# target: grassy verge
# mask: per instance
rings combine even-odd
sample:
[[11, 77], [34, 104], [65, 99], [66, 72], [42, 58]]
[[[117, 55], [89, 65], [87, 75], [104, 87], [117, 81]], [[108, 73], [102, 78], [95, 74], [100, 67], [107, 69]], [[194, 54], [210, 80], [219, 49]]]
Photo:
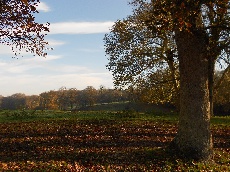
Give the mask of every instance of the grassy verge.
[[[135, 120], [157, 121], [155, 120], [164, 121], [177, 122], [178, 120], [178, 114], [169, 112], [167, 113], [158, 112], [150, 113], [139, 113], [135, 111], [130, 110], [118, 111], [80, 111], [76, 112], [66, 111], [34, 111], [26, 110], [28, 111], [22, 110], [12, 111], [2, 110], [4, 111], [0, 111], [0, 123], [7, 122], [29, 122], [34, 121], [55, 120], [71, 119], [82, 120], [91, 120], [95, 119], [102, 120], [130, 120], [137, 121]], [[230, 116], [225, 116], [223, 117], [217, 116], [211, 118], [211, 124], [214, 125], [223, 125], [230, 126]]]
[[158, 120], [177, 121], [179, 117], [175, 114], [171, 113], [167, 114], [161, 113], [140, 113], [133, 111], [81, 111], [77, 112], [65, 111], [29, 111], [19, 110], [17, 111], [4, 111], [0, 112], [0, 122], [28, 122], [32, 121], [53, 120], [71, 119], [84, 120], [91, 120], [95, 119], [102, 120], [148, 120]]

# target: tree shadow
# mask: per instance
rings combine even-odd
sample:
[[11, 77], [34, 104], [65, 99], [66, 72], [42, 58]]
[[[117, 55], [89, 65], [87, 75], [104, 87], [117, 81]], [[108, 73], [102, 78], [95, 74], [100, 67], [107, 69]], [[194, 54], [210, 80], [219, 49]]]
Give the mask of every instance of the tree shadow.
[[[0, 127], [0, 155], [0, 161], [5, 163], [12, 162], [25, 162], [29, 161], [36, 162], [63, 161], [72, 163], [76, 162], [84, 166], [99, 164], [105, 166], [109, 164], [118, 166], [129, 165], [143, 165], [154, 164], [158, 167], [162, 167], [167, 163], [176, 164], [176, 158], [165, 149], [176, 135], [176, 127], [170, 124], [169, 126], [161, 124], [151, 123], [138, 125], [128, 124], [123, 124], [111, 122], [103, 122], [99, 121], [95, 123], [71, 123], [62, 121], [59, 125], [50, 126], [50, 128], [45, 127], [47, 124], [42, 125], [43, 129], [39, 128], [36, 128], [36, 123], [27, 123], [21, 131], [14, 128], [16, 124], [9, 124], [9, 126]], [[229, 141], [221, 131], [222, 135], [218, 135], [214, 133], [215, 146], [219, 148], [229, 148]], [[221, 137], [221, 142], [217, 142], [220, 137]], [[2, 132], [4, 130], [10, 129], [6, 132]]]

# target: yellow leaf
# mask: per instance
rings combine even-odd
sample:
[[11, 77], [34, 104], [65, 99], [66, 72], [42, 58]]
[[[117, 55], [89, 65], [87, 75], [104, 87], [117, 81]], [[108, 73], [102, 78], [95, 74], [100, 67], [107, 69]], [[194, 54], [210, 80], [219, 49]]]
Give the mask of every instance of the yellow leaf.
[[27, 5], [28, 7], [28, 0], [20, 0]]

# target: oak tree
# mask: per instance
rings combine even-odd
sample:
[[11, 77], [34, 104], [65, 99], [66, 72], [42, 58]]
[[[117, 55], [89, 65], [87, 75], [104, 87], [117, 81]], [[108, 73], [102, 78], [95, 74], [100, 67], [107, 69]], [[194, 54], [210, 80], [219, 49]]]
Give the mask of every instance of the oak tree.
[[[179, 64], [180, 82], [180, 116], [178, 132], [170, 147], [181, 155], [191, 158], [201, 160], [208, 160], [212, 155], [212, 140], [210, 128], [210, 111], [212, 110], [213, 80], [215, 63], [220, 60], [229, 60], [229, 1], [225, 0], [200, 0], [196, 1], [184, 0], [174, 0], [170, 1], [164, 0], [134, 0], [133, 3], [135, 5], [134, 16], [139, 16], [140, 23], [145, 26], [144, 28], [150, 29], [154, 36], [155, 40], [161, 40], [164, 33], [167, 37], [171, 35], [175, 42], [176, 48], [176, 53]], [[162, 45], [158, 46], [158, 42], [153, 42], [151, 49], [156, 53], [149, 56], [146, 54], [139, 55], [134, 60], [131, 53], [134, 47], [127, 47], [126, 43], [123, 48], [123, 41], [121, 33], [113, 35], [110, 39], [108, 48], [120, 46], [117, 52], [111, 56], [109, 66], [116, 78], [117, 74], [121, 79], [128, 80], [124, 76], [130, 76], [123, 68], [127, 69], [136, 75], [137, 70], [131, 70], [134, 65], [138, 70], [139, 64], [135, 61], [144, 61], [140, 67], [145, 67], [149, 64], [157, 64], [158, 60], [156, 55], [157, 47], [162, 47]], [[128, 29], [124, 32], [125, 38], [129, 37], [134, 40]], [[136, 36], [140, 35], [138, 28], [135, 28], [137, 33]], [[154, 72], [155, 68], [146, 71]], [[121, 56], [127, 56], [128, 58], [122, 59]], [[133, 27], [137, 24], [129, 24]], [[166, 52], [161, 51], [163, 55]], [[142, 38], [137, 40], [144, 40]], [[109, 52], [111, 49], [107, 49]], [[122, 26], [117, 25], [121, 28]], [[144, 46], [144, 51], [146, 47]], [[143, 49], [142, 47], [139, 51]]]
[[[175, 105], [179, 106], [178, 97], [179, 99], [179, 81], [178, 58], [178, 54], [175, 43], [174, 33], [169, 30], [166, 31], [157, 29], [157, 25], [152, 25], [149, 17], [150, 13], [149, 9], [150, 4], [142, 2], [140, 11], [140, 7], [136, 10], [132, 16], [129, 16], [125, 19], [117, 21], [113, 26], [110, 33], [106, 34], [104, 38], [106, 54], [108, 55], [109, 63], [106, 67], [113, 72], [114, 84], [118, 87], [126, 87], [131, 86], [138, 90], [140, 96], [139, 100], [152, 103], [165, 103], [169, 102]], [[209, 35], [210, 43], [209, 54], [213, 59], [211, 64], [210, 62], [209, 83], [210, 111], [213, 116], [213, 97], [217, 92], [218, 88], [225, 77], [225, 73], [229, 71], [230, 67], [225, 67], [230, 64], [229, 61], [228, 42], [224, 41], [220, 42], [222, 35], [219, 29], [215, 28]], [[221, 69], [225, 68], [220, 80], [214, 84], [214, 65], [221, 67]], [[210, 20], [214, 20], [216, 14], [214, 15], [209, 14]], [[223, 18], [224, 14], [221, 14], [220, 18]], [[136, 0], [132, 3], [135, 4]]]

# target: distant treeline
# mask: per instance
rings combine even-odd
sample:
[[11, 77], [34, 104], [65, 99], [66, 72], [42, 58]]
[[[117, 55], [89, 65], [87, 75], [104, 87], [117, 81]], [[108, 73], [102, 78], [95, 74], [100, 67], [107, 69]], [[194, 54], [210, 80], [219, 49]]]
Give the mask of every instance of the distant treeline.
[[5, 109], [14, 110], [21, 109], [54, 110], [70, 110], [79, 109], [83, 107], [90, 106], [97, 104], [109, 103], [114, 102], [128, 101], [131, 99], [130, 95], [127, 91], [115, 89], [108, 89], [101, 86], [99, 90], [91, 86], [89, 86], [83, 90], [78, 90], [74, 88], [67, 89], [66, 87], [63, 87], [58, 90], [57, 91], [53, 90], [46, 92], [41, 93], [40, 95], [36, 95], [28, 96], [22, 93], [17, 93], [7, 97], [0, 96], [0, 105], [1, 109]]
[[[7, 97], [0, 96], [0, 109], [15, 110], [21, 109], [36, 110], [76, 110], [85, 109], [85, 107], [102, 104], [106, 104], [114, 102], [145, 102], [143, 98], [143, 94], [133, 88], [124, 90], [116, 89], [108, 89], [103, 86], [101, 86], [98, 90], [91, 86], [89, 86], [82, 90], [74, 88], [67, 89], [66, 87], [61, 87], [58, 91], [52, 90], [45, 92], [41, 93], [40, 95], [36, 95], [28, 96], [22, 93], [17, 93]], [[225, 89], [220, 89], [215, 96], [214, 109], [214, 115], [230, 115], [230, 97], [229, 90], [226, 90], [226, 86]], [[147, 102], [145, 103], [152, 104], [163, 104], [160, 99], [158, 103], [156, 99], [151, 102]], [[175, 106], [173, 101], [163, 102], [164, 106], [165, 105]]]

